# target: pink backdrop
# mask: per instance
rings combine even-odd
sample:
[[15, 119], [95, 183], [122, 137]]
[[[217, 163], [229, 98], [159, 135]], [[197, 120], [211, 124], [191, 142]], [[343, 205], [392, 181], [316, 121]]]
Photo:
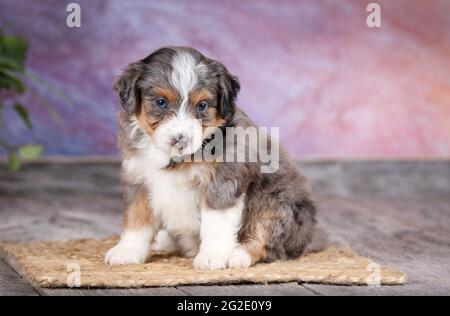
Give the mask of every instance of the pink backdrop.
[[[219, 59], [242, 80], [239, 104], [261, 126], [279, 126], [282, 141], [293, 155], [302, 157], [450, 157], [450, 1], [394, 0], [377, 1], [382, 7], [382, 28], [372, 30], [366, 26], [366, 5], [371, 1], [304, 1], [300, 0], [218, 1], [154, 1], [142, 0], [78, 1], [82, 10], [82, 28], [70, 30], [65, 24], [66, 16], [65, 7], [70, 1], [34, 1], [0, 0], [0, 19], [2, 27], [10, 33], [25, 36], [30, 42], [28, 61], [29, 71], [47, 81], [67, 97], [56, 95], [48, 87], [31, 83], [37, 93], [27, 95], [23, 100], [32, 113], [34, 131], [30, 134], [19, 121], [11, 122], [3, 133], [17, 142], [40, 142], [46, 145], [46, 154], [79, 155], [117, 154], [115, 143], [117, 103], [111, 87], [113, 79], [127, 63], [143, 57], [160, 46], [172, 44], [193, 46], [209, 56]], [[36, 98], [47, 100], [63, 118], [64, 126], [57, 125]], [[8, 119], [14, 113], [6, 113]]]

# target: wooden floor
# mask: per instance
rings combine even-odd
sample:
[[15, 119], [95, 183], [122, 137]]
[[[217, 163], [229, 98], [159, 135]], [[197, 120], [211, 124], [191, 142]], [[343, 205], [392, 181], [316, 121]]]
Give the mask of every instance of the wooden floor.
[[[122, 289], [50, 289], [34, 288], [26, 282], [4, 262], [0, 260], [0, 295], [227, 295], [450, 295], [450, 161], [416, 162], [395, 162], [391, 161], [375, 162], [322, 162], [300, 162], [299, 167], [309, 178], [320, 204], [319, 223], [328, 233], [331, 242], [348, 244], [356, 251], [381, 263], [391, 265], [408, 273], [409, 282], [403, 286], [370, 287], [358, 286], [339, 286], [291, 283], [283, 284], [220, 286], [185, 286], [166, 288]], [[0, 165], [0, 241], [13, 241], [56, 240], [85, 237], [103, 237], [120, 232], [122, 204], [119, 182], [119, 164], [115, 162], [97, 162], [67, 163], [37, 163], [27, 166], [19, 173], [8, 173]]]

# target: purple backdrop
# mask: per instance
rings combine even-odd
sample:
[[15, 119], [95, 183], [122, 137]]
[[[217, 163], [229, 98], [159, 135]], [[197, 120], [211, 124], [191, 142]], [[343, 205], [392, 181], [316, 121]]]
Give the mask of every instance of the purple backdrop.
[[[239, 103], [261, 126], [279, 126], [282, 141], [294, 155], [305, 157], [317, 156], [328, 157], [398, 157], [450, 157], [450, 1], [392, 0], [377, 1], [382, 6], [382, 29], [371, 29], [366, 26], [366, 5], [371, 1], [240, 1], [156, 1], [140, 0], [78, 1], [82, 10], [82, 27], [70, 29], [66, 25], [66, 6], [70, 1], [34, 1], [0, 0], [0, 19], [2, 27], [12, 34], [22, 35], [29, 40], [30, 48], [27, 64], [30, 72], [50, 83], [58, 92], [47, 86], [30, 83], [35, 93], [28, 93], [22, 100], [31, 112], [35, 130], [31, 135], [19, 121], [12, 122], [12, 113], [5, 113], [9, 122], [6, 135], [17, 142], [39, 142], [45, 144], [45, 154], [82, 155], [117, 154], [115, 141], [117, 101], [111, 87], [113, 79], [125, 65], [164, 45], [189, 45], [221, 61], [241, 79], [242, 87]], [[47, 101], [63, 118], [64, 126], [60, 126], [44, 108]]]

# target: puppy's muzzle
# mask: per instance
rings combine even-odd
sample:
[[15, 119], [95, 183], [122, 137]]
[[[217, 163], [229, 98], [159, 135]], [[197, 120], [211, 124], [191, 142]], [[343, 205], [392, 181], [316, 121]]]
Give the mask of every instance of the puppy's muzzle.
[[190, 140], [189, 137], [184, 134], [181, 133], [171, 137], [170, 141], [170, 145], [173, 147], [174, 147], [179, 150], [182, 150], [188, 146]]

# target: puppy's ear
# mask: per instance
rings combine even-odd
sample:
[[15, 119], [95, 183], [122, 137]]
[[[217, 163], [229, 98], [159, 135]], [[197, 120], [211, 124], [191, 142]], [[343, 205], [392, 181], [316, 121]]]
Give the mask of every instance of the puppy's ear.
[[219, 74], [219, 99], [220, 113], [222, 118], [228, 120], [234, 115], [236, 108], [235, 102], [240, 89], [240, 85], [239, 81], [237, 77], [230, 74], [229, 72], [221, 63], [217, 62], [216, 66]]
[[119, 97], [121, 105], [128, 114], [129, 115], [135, 114], [138, 106], [140, 102], [140, 94], [139, 90], [137, 86], [137, 82], [141, 74], [143, 73], [144, 65], [141, 61], [134, 63], [129, 65], [124, 71], [116, 80], [113, 87], [117, 93]]

